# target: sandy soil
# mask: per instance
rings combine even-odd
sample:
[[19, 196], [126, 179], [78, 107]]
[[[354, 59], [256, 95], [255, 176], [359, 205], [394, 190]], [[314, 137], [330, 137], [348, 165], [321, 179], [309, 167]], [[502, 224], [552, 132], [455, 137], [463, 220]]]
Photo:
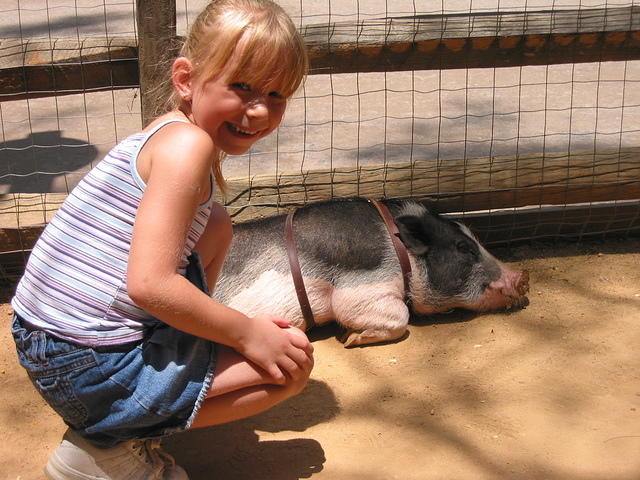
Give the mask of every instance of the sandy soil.
[[[388, 480], [487, 479], [632, 480], [640, 477], [640, 260], [640, 239], [573, 244], [525, 246], [497, 253], [515, 265], [531, 272], [530, 306], [510, 314], [476, 315], [460, 312], [414, 321], [407, 338], [394, 344], [345, 350], [335, 339], [338, 330], [331, 326], [315, 330], [316, 367], [308, 387], [300, 396], [260, 416], [224, 426], [179, 434], [164, 443], [194, 479], [290, 480], [299, 478]], [[0, 305], [0, 427], [4, 440], [0, 445], [0, 479], [27, 480], [42, 478], [42, 467], [64, 431], [63, 424], [40, 399], [17, 364], [8, 332], [11, 311], [7, 303]]]

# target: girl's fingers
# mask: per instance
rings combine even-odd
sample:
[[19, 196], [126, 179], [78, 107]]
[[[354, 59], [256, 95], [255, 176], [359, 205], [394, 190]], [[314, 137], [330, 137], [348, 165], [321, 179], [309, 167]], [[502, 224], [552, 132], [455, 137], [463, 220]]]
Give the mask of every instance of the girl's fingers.
[[289, 328], [291, 323], [287, 320], [283, 318], [274, 316], [271, 319], [275, 324], [281, 328]]
[[280, 369], [285, 371], [287, 375], [293, 378], [297, 378], [299, 372], [301, 368], [297, 361], [289, 357], [283, 357], [279, 362]]
[[286, 383], [286, 377], [279, 366], [277, 364], [273, 364], [267, 371], [270, 376], [275, 384], [280, 385]]
[[299, 329], [295, 327], [291, 327], [285, 330], [291, 337], [291, 342], [296, 348], [304, 350], [307, 355], [310, 356], [312, 355], [314, 350], [313, 346], [310, 342], [306, 334]]
[[312, 355], [308, 354], [305, 350], [297, 348], [293, 348], [289, 354], [289, 358], [300, 368], [304, 370], [308, 369], [313, 363]]

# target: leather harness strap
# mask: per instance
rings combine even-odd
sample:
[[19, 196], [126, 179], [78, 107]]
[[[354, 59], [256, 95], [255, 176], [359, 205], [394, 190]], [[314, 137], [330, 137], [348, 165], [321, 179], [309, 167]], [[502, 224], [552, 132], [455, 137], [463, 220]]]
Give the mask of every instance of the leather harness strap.
[[[307, 330], [316, 325], [313, 314], [303, 281], [293, 230], [293, 218], [296, 210], [294, 209], [288, 215], [285, 222], [284, 235], [290, 269], [296, 292]], [[408, 254], [406, 248], [398, 236], [399, 231], [387, 207], [379, 201], [372, 199], [368, 201], [373, 204], [382, 218], [389, 233], [395, 250], [399, 260], [402, 274], [405, 294], [405, 298], [408, 298], [410, 284], [411, 266]]]
[[285, 224], [285, 239], [290, 269], [293, 279], [295, 289], [307, 330], [315, 326], [315, 321], [305, 287], [298, 258], [298, 255], [293, 232], [293, 219], [295, 212], [294, 208], [287, 216]]
[[407, 300], [410, 290], [411, 266], [407, 250], [405, 246], [398, 236], [399, 232], [398, 228], [394, 221], [388, 208], [380, 201], [373, 199], [369, 199], [369, 202], [375, 206], [383, 220], [389, 233], [400, 264], [403, 280], [405, 296]]

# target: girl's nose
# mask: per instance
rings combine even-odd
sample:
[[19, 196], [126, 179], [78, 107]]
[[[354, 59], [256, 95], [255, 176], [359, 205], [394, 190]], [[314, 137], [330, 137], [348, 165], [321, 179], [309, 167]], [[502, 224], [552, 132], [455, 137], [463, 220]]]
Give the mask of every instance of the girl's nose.
[[262, 98], [253, 100], [246, 108], [247, 116], [253, 119], [268, 118], [268, 108], [264, 99]]

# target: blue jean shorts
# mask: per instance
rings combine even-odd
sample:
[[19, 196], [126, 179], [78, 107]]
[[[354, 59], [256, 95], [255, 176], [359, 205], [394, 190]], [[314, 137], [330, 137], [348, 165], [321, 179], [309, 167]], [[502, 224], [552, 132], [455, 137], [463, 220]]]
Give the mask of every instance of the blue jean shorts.
[[59, 339], [41, 330], [33, 329], [18, 316], [14, 315], [12, 331], [21, 365], [26, 369], [33, 384], [46, 401], [73, 430], [98, 445], [108, 447], [127, 440], [163, 436], [189, 428], [209, 390], [215, 369], [216, 343], [185, 333], [160, 322], [139, 342], [114, 346], [93, 348], [72, 343]]

